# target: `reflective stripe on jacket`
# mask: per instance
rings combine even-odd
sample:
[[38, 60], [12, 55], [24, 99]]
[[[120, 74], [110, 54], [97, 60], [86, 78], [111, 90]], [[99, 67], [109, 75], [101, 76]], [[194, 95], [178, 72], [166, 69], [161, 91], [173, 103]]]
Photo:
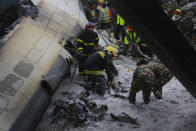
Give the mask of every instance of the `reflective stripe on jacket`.
[[136, 44], [140, 42], [140, 37], [136, 34], [138, 33], [134, 32], [132, 34], [133, 38], [132, 39]]
[[144, 47], [147, 47], [148, 45], [144, 43], [139, 44]]
[[89, 75], [93, 75], [102, 76], [103, 75], [103, 71], [93, 71], [89, 70], [85, 70], [84, 69], [83, 74]]
[[88, 54], [90, 54], [94, 52], [95, 50], [96, 45], [98, 45], [99, 39], [99, 37], [97, 33], [93, 31], [93, 32], [84, 31], [82, 32], [78, 35], [77, 42], [77, 46], [78, 50], [83, 50], [83, 53]]
[[[129, 43], [130, 45], [132, 38], [131, 40], [132, 36], [131, 37], [132, 34], [127, 30], [126, 29], [126, 34], [124, 38], [124, 44], [128, 45]], [[127, 37], [128, 37], [128, 38], [127, 39]]]
[[[128, 44], [127, 45], [131, 43], [131, 41], [136, 43], [136, 44], [140, 42], [140, 38], [137, 34], [136, 32], [132, 32], [128, 31], [128, 28], [126, 31], [126, 34], [124, 38], [124, 44]], [[127, 38], [128, 37], [130, 38]]]
[[100, 54], [103, 59], [104, 59], [105, 55], [103, 51], [99, 51], [98, 53]]
[[117, 15], [117, 25], [121, 24], [119, 25], [123, 26], [125, 25], [125, 20], [119, 15]]
[[79, 42], [86, 46], [94, 46], [96, 44], [94, 43], [86, 43], [82, 40], [78, 38], [77, 41], [78, 42]]

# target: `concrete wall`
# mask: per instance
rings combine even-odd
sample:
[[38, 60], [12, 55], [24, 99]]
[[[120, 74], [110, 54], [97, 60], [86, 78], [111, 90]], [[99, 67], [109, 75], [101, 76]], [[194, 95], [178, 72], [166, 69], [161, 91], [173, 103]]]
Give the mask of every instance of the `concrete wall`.
[[87, 21], [85, 15], [83, 14], [81, 6], [79, 0], [32, 0], [39, 8], [39, 17], [35, 19], [27, 18], [23, 18], [17, 26], [6, 36], [2, 40], [5, 45], [0, 51], [0, 131], [5, 131], [9, 130], [9, 129], [23, 109], [26, 104], [38, 88], [43, 77], [47, 74], [59, 55], [59, 54], [63, 54], [62, 57], [66, 59], [67, 58], [71, 58], [70, 54], [62, 48], [62, 47], [58, 42], [63, 38], [67, 39], [72, 36], [81, 29], [85, 25]]

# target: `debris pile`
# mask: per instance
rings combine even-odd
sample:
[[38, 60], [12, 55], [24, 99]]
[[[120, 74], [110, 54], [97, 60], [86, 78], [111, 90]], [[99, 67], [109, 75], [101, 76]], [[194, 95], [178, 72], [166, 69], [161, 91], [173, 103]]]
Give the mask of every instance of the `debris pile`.
[[105, 116], [108, 109], [109, 108], [105, 105], [98, 106], [94, 101], [90, 101], [90, 100], [83, 97], [80, 97], [80, 99], [70, 99], [66, 97], [67, 98], [61, 99], [57, 99], [59, 100], [54, 101], [52, 106], [51, 111], [48, 115], [49, 115], [49, 123], [51, 124], [55, 123], [60, 126], [67, 127], [71, 125], [71, 126], [78, 127], [85, 123], [85, 122], [94, 121], [100, 121], [104, 119], [104, 115]]

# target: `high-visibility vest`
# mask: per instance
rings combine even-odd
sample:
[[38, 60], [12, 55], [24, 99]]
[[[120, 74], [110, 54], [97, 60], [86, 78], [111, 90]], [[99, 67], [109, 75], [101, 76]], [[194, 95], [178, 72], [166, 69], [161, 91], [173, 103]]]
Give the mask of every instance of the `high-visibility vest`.
[[[129, 32], [127, 28], [126, 32], [130, 38], [130, 40], [136, 43], [136, 44], [140, 42], [140, 37], [135, 33], [137, 32]], [[127, 37], [128, 36], [125, 36], [124, 41], [124, 43], [128, 45], [129, 43], [130, 45], [130, 42]]]
[[117, 25], [121, 24], [119, 25], [123, 26], [125, 25], [125, 20], [119, 15], [117, 15]]
[[110, 10], [107, 6], [106, 8], [103, 8], [101, 9], [104, 14], [102, 18], [104, 24], [105, 23], [110, 23]]
[[130, 42], [127, 37], [127, 36], [131, 38], [129, 39], [132, 40], [131, 37], [133, 36], [129, 36], [132, 34], [127, 30], [126, 31], [127, 34], [124, 39], [124, 44], [128, 45], [129, 43], [130, 45]]
[[132, 35], [132, 39], [136, 44], [140, 42], [140, 38], [135, 31], [134, 33], [133, 31]]
[[96, 12], [94, 10], [90, 10], [91, 14], [91, 16], [96, 16]]

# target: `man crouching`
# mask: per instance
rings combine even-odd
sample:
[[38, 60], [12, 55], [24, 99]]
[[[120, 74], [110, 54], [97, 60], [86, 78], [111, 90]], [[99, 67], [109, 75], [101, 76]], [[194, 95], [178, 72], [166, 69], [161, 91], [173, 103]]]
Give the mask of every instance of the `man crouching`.
[[170, 81], [173, 76], [165, 65], [164, 65], [158, 60], [142, 60], [137, 63], [137, 67], [133, 75], [133, 80], [131, 84], [130, 91], [128, 98], [130, 103], [135, 104], [136, 99], [136, 94], [141, 90], [142, 90], [144, 103], [147, 104], [150, 102], [150, 96], [152, 91], [153, 93], [157, 99], [161, 99], [162, 97], [162, 87], [169, 81]]

